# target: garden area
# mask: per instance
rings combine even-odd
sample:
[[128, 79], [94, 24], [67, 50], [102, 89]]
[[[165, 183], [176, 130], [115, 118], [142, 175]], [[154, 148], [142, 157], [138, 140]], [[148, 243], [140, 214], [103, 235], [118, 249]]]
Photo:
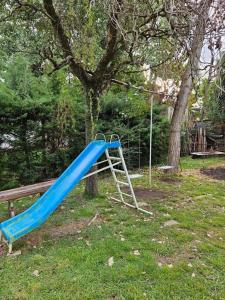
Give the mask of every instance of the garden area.
[[2, 0], [0, 4], [0, 252], [0, 300], [77, 299], [126, 299], [173, 300], [194, 299], [225, 300], [225, 71], [225, 8], [221, 0], [140, 0], [67, 0]]
[[[211, 168], [222, 167], [225, 171], [225, 165], [223, 159], [209, 159], [203, 162], [195, 159], [191, 169], [187, 168], [191, 160], [186, 158], [181, 161], [184, 166], [182, 173], [173, 177], [163, 176], [156, 171], [152, 174], [154, 183], [150, 190], [148, 183], [148, 178], [146, 170], [142, 170], [143, 178], [134, 180], [134, 188], [141, 203], [146, 203], [153, 213], [152, 217], [138, 213], [117, 203], [113, 203], [107, 196], [112, 190], [109, 186], [114, 184], [111, 177], [101, 178], [101, 194], [93, 200], [85, 200], [82, 196], [84, 186], [80, 185], [69, 196], [41, 229], [35, 231], [21, 239], [15, 245], [14, 252], [21, 251], [21, 255], [0, 258], [0, 276], [1, 280], [0, 299], [140, 299], [224, 299], [225, 289], [224, 267], [225, 263], [225, 241], [224, 222], [225, 200], [224, 192], [225, 180], [218, 180], [201, 172]], [[27, 197], [16, 202], [16, 214], [28, 208], [36, 199]], [[7, 214], [7, 206], [2, 204], [0, 218], [4, 219]]]

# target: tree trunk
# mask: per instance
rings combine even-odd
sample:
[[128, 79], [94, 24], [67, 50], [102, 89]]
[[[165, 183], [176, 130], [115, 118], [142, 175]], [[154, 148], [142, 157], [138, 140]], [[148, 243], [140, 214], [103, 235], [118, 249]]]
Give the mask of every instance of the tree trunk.
[[188, 99], [191, 93], [193, 86], [193, 81], [198, 73], [198, 68], [206, 30], [206, 23], [208, 15], [212, 0], [207, 0], [209, 1], [202, 0], [200, 6], [201, 12], [196, 20], [195, 29], [191, 45], [191, 49], [189, 55], [189, 60], [185, 71], [183, 75], [174, 110], [171, 122], [170, 129], [169, 141], [168, 158], [168, 164], [174, 167], [174, 171], [178, 171], [179, 164], [181, 145], [181, 128], [182, 124], [188, 104]]
[[188, 68], [183, 76], [179, 92], [177, 98], [172, 118], [170, 128], [169, 143], [168, 160], [168, 164], [175, 167], [174, 171], [178, 170], [180, 154], [181, 146], [181, 128], [188, 102], [188, 98], [191, 92], [193, 83], [192, 80], [191, 72], [190, 68]]
[[[86, 107], [85, 120], [85, 131], [86, 145], [92, 141], [95, 137], [96, 131], [96, 124], [98, 119], [99, 111], [99, 97], [97, 92], [92, 89], [87, 88], [85, 91], [85, 98], [86, 102], [85, 103]], [[85, 194], [88, 198], [93, 198], [97, 196], [98, 194], [97, 178], [97, 174], [86, 179]], [[91, 172], [95, 171], [97, 167], [93, 167], [90, 171]]]

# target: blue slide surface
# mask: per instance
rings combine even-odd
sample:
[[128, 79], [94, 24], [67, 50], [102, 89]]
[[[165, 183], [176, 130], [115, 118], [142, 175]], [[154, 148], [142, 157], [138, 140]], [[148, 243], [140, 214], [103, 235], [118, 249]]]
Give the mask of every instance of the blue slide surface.
[[43, 224], [62, 202], [68, 194], [80, 181], [85, 174], [90, 170], [93, 165], [102, 155], [105, 151], [107, 149], [120, 147], [120, 141], [106, 142], [102, 140], [97, 140], [90, 143], [70, 165], [53, 184], [32, 206], [23, 212], [16, 216], [1, 223], [0, 228], [6, 239], [11, 243]]

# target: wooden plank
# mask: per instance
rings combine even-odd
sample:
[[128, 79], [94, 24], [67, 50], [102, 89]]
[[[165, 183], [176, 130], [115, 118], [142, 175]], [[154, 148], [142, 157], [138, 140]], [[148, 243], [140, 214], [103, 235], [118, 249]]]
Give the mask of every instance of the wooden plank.
[[207, 152], [192, 152], [191, 154], [193, 159], [198, 158], [203, 158], [214, 157], [225, 156], [225, 152], [215, 151], [211, 151]]
[[162, 166], [158, 167], [158, 170], [164, 170], [162, 171], [166, 170], [169, 170], [174, 169], [174, 166], [167, 165], [169, 166]]
[[164, 173], [168, 173], [175, 168], [173, 167], [175, 166], [166, 165], [168, 166], [164, 166], [158, 167], [158, 170], [163, 172]]
[[35, 184], [21, 187], [13, 189], [7, 190], [0, 192], [0, 202], [8, 201], [11, 200], [15, 200], [26, 196], [44, 192], [52, 185], [55, 180], [56, 179], [53, 179], [48, 181]]

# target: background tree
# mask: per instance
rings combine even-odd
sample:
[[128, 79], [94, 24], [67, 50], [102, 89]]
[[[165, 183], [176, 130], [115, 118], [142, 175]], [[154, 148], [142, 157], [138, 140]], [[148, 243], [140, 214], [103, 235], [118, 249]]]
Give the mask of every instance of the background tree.
[[[44, 180], [48, 178], [53, 178], [59, 175], [62, 171], [82, 149], [85, 143], [84, 136], [80, 137], [80, 132], [84, 132], [84, 125], [82, 129], [84, 114], [80, 89], [73, 85], [69, 88], [65, 81], [65, 75], [61, 71], [50, 78], [46, 76], [37, 77], [33, 73], [28, 60], [21, 55], [17, 54], [1, 62], [0, 81], [0, 129], [1, 137], [0, 141], [3, 146], [0, 150], [0, 159], [2, 176], [0, 184], [2, 188], [12, 187], [22, 184], [26, 184]], [[10, 181], [10, 186], [6, 184]]]
[[221, 38], [224, 28], [224, 21], [223, 21], [225, 13], [222, 1], [203, 0], [198, 2], [182, 1], [177, 3], [176, 7], [173, 7], [169, 1], [167, 13], [168, 19], [172, 29], [178, 40], [184, 48], [184, 54], [186, 51], [187, 57], [187, 62], [182, 76], [179, 90], [175, 104], [170, 129], [169, 143], [168, 160], [169, 165], [174, 166], [176, 171], [178, 169], [181, 145], [181, 131], [183, 119], [187, 108], [189, 97], [193, 88], [194, 82], [199, 73], [200, 61], [202, 50], [204, 43], [208, 43], [208, 41], [214, 39], [215, 45], [210, 45], [216, 47]]
[[[29, 34], [39, 41], [35, 44], [36, 49], [40, 45], [39, 51], [41, 55], [53, 64], [54, 68], [51, 72], [67, 65], [70, 71], [80, 82], [83, 88], [85, 96], [86, 118], [85, 117], [86, 131], [86, 143], [90, 142], [94, 137], [99, 113], [99, 105], [100, 97], [109, 87], [117, 74], [131, 65], [136, 66], [143, 64], [149, 56], [149, 49], [153, 39], [161, 37], [166, 33], [165, 25], [161, 20], [164, 13], [163, 5], [154, 0], [148, 1], [127, 1], [123, 0], [107, 1], [76, 1], [71, 0], [66, 2], [48, 0], [27, 2], [20, 0], [2, 1], [3, 15], [7, 21], [7, 13], [9, 19], [14, 22], [14, 26], [21, 26], [31, 30]], [[90, 177], [86, 186], [86, 192], [93, 196], [97, 194], [97, 189], [95, 177]], [[151, 60], [147, 62], [151, 65]]]
[[205, 113], [207, 118], [208, 117], [211, 122], [215, 124], [225, 123], [225, 72], [224, 74], [225, 66], [225, 55], [223, 54], [217, 65], [219, 70], [219, 73], [217, 77], [208, 88], [208, 82], [204, 82], [202, 86], [202, 93], [204, 98], [205, 93], [205, 89], [209, 90], [208, 91], [208, 97], [204, 99], [203, 100], [203, 104], [205, 108], [206, 113]]
[[[77, 79], [68, 83], [64, 69], [60, 70], [51, 76], [39, 75], [28, 58], [20, 54], [8, 55], [2, 53], [0, 63], [1, 67], [0, 76], [0, 161], [1, 168], [0, 173], [0, 189], [6, 189], [37, 182], [56, 177], [61, 173], [82, 150], [85, 145], [84, 124], [85, 117], [81, 87]], [[139, 157], [137, 153], [140, 145], [141, 155], [141, 167], [147, 163], [149, 155], [149, 124], [150, 118], [149, 111], [148, 94], [132, 88], [128, 88], [118, 85], [114, 85], [107, 94], [101, 97], [101, 106], [100, 117], [96, 129], [109, 135], [116, 131], [120, 136], [124, 147], [124, 153], [129, 169], [139, 167]], [[154, 122], [153, 133], [153, 161], [158, 163], [164, 161], [167, 152], [168, 126], [168, 121], [165, 108], [160, 104], [155, 104], [153, 115]], [[133, 84], [143, 86], [145, 79], [142, 73], [134, 72], [128, 76]]]

